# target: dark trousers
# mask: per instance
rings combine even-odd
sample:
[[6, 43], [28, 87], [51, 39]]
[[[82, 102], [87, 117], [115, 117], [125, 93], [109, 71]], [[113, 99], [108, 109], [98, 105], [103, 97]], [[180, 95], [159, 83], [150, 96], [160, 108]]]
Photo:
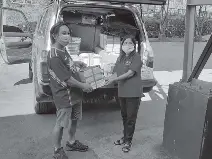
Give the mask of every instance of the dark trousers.
[[136, 122], [138, 110], [139, 110], [140, 102], [141, 101], [140, 97], [130, 98], [124, 98], [120, 97], [119, 99], [121, 108], [121, 116], [122, 116], [124, 131], [123, 129], [124, 136], [124, 140], [127, 141], [131, 142], [132, 141], [135, 129]]

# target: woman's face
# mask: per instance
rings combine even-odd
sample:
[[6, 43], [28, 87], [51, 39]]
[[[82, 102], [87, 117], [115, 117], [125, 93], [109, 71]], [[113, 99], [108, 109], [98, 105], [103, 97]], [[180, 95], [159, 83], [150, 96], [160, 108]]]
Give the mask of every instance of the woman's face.
[[62, 46], [67, 46], [69, 44], [71, 36], [70, 35], [70, 31], [68, 27], [64, 25], [60, 27], [58, 34], [56, 37], [56, 42], [60, 43]]
[[135, 46], [131, 38], [127, 38], [123, 43], [122, 45], [122, 49], [126, 54], [127, 55], [128, 55], [135, 50]]

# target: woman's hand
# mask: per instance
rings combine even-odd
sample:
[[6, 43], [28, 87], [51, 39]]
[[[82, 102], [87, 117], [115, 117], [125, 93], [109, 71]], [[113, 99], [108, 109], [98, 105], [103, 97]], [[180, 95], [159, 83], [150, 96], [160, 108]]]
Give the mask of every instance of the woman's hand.
[[105, 85], [109, 85], [115, 82], [116, 80], [111, 78], [107, 78], [109, 79], [106, 79]]

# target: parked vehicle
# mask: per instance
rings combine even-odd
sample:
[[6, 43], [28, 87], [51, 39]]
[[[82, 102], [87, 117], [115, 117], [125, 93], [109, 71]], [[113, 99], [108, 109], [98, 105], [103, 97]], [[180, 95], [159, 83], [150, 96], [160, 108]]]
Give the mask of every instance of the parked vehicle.
[[[108, 0], [90, 1], [63, 0], [59, 1], [53, 1], [46, 9], [39, 20], [34, 35], [32, 49], [32, 67], [34, 91], [34, 105], [36, 113], [48, 113], [53, 107], [52, 95], [49, 83], [49, 78], [47, 66], [47, 56], [51, 46], [50, 39], [50, 29], [56, 22], [62, 20], [69, 23], [73, 32], [72, 36], [79, 39], [80, 44], [70, 45], [72, 48], [66, 48], [73, 58], [84, 61], [90, 66], [98, 65], [102, 68], [106, 76], [110, 75], [112, 69], [119, 54], [120, 49], [118, 48], [120, 45], [121, 37], [126, 34], [130, 34], [135, 36], [137, 40], [137, 50], [141, 55], [144, 64], [142, 70], [142, 79], [144, 88], [144, 92], [148, 92], [156, 85], [156, 81], [153, 75], [153, 64], [154, 54], [148, 38], [147, 33], [139, 11], [131, 4], [146, 4], [161, 5], [165, 4], [166, 0]], [[117, 85], [110, 85], [96, 90], [90, 93], [85, 93], [85, 102], [96, 102], [104, 100], [117, 99]], [[71, 50], [74, 46], [80, 50], [74, 55]], [[112, 52], [108, 48], [112, 45]]]
[[[30, 29], [29, 23], [26, 17], [22, 11], [13, 8], [5, 7], [0, 7], [0, 58], [3, 58], [4, 62], [11, 65], [11, 64], [28, 63], [29, 63], [29, 78], [33, 79], [32, 78], [31, 64], [32, 36], [31, 27]], [[15, 22], [12, 22], [11, 18], [9, 17], [15, 13], [17, 17]], [[27, 24], [26, 25], [25, 30], [24, 30], [20, 27], [18, 22]]]

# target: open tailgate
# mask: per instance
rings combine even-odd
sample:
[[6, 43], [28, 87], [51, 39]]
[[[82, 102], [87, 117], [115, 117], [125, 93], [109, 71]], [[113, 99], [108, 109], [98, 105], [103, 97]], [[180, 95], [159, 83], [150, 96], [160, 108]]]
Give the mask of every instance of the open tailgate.
[[165, 5], [167, 0], [100, 0], [98, 1], [113, 2], [128, 3], [139, 4], [143, 4], [158, 5]]
[[[86, 0], [86, 2], [103, 2], [118, 3], [125, 3], [138, 4], [142, 4], [157, 5], [165, 5], [167, 0]], [[61, 0], [68, 3], [69, 2], [73, 2], [77, 0], [63, 0]], [[78, 0], [76, 1], [79, 2], [85, 2], [85, 0]]]

